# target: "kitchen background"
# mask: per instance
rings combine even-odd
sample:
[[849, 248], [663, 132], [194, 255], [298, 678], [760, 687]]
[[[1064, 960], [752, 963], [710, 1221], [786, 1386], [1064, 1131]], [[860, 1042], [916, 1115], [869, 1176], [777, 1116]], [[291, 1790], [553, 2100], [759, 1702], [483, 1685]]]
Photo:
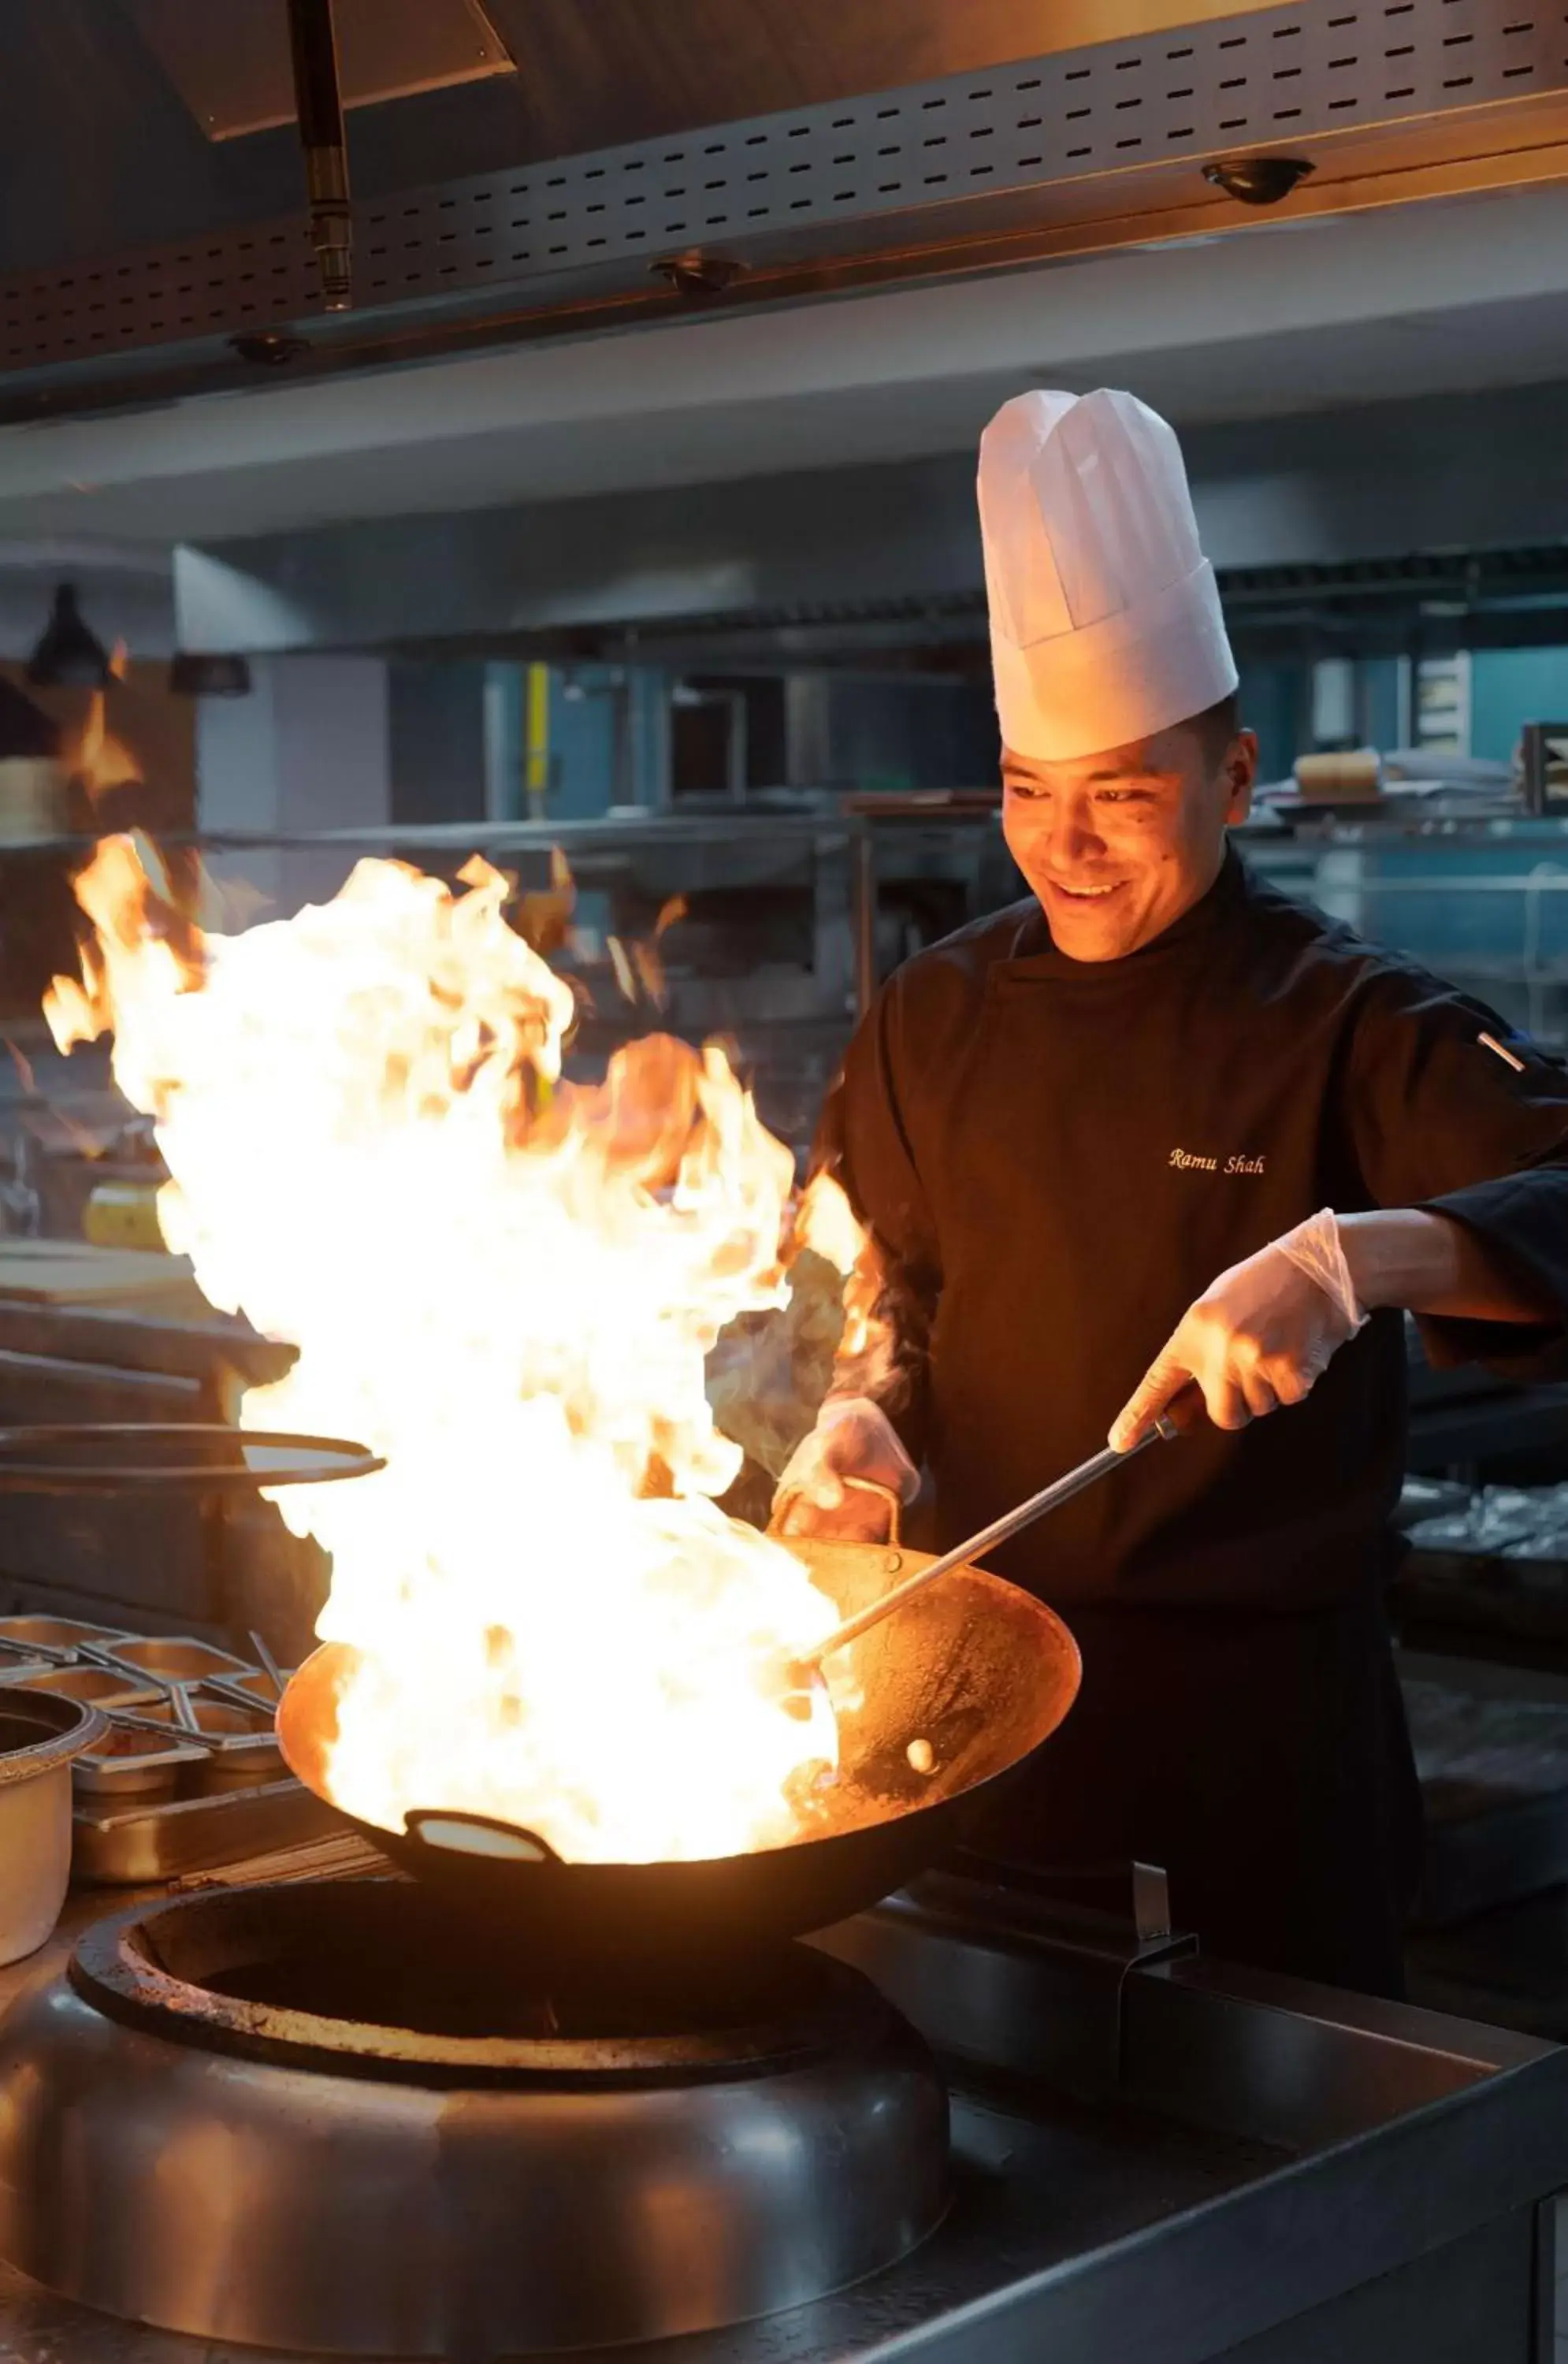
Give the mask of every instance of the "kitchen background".
[[[61, 0], [1, 9], [0, 159], [28, 199], [0, 210], [0, 1420], [223, 1416], [276, 1353], [209, 1318], [156, 1246], [156, 1153], [111, 1091], [101, 1051], [58, 1058], [39, 1016], [48, 977], [72, 961], [72, 872], [97, 831], [133, 826], [200, 852], [232, 927], [332, 894], [362, 853], [395, 853], [449, 877], [479, 848], [517, 879], [517, 916], [585, 987], [579, 1064], [653, 1026], [729, 1041], [770, 1123], [801, 1155], [857, 1011], [902, 957], [1019, 891], [1001, 839], [973, 472], [977, 435], [998, 403], [1029, 385], [1129, 386], [1179, 427], [1266, 783], [1242, 843], [1258, 866], [1487, 998], [1511, 1028], [1568, 1059], [1568, 72], [1548, 19], [1463, 0], [1391, 7], [1349, 49], [1318, 7], [950, 6], [662, 2], [515, 0], [339, 8], [354, 204], [350, 309], [326, 309], [311, 258], [282, 7], [229, 17], [177, 0]], [[1464, 1823], [1427, 1896], [1425, 1991], [1561, 2034], [1568, 2023], [1568, 1391], [1412, 1364], [1411, 1554], [1396, 1600], [1432, 1802]], [[43, 1500], [8, 1505], [0, 1557], [4, 1600], [230, 1642], [260, 1622], [282, 1656], [306, 1646], [322, 1571], [260, 1508], [210, 1525], [71, 1517]], [[876, 179], [856, 106], [871, 123], [943, 117], [923, 149], [976, 141], [964, 195]], [[733, 210], [726, 157], [799, 137], [795, 226]], [[1307, 56], [1300, 103], [1239, 101], [1224, 51]], [[648, 248], [628, 196], [606, 223], [600, 183], [659, 167], [672, 208]], [[1079, 139], [1076, 84], [1097, 75], [1122, 93]], [[499, 218], [561, 240], [491, 254]], [[1261, 153], [1284, 177], [1239, 178], [1225, 160]]]
[[[368, 853], [448, 878], [483, 851], [511, 880], [511, 920], [581, 991], [573, 1071], [656, 1029], [719, 1039], [801, 1162], [827, 1086], [878, 980], [922, 946], [1019, 891], [999, 828], [974, 448], [1007, 397], [1040, 386], [1131, 388], [1178, 427], [1264, 785], [1240, 837], [1247, 858], [1478, 995], [1568, 1067], [1568, 44], [1536, 0], [0, 0], [0, 2352], [114, 2364], [216, 2364], [221, 2354], [497, 2358], [643, 2342], [661, 2358], [1050, 2355], [1061, 2364], [1541, 2364], [1568, 2358], [1568, 1380], [1436, 1371], [1409, 1352], [1410, 1438], [1388, 1611], [1423, 1790], [1429, 1842], [1407, 1950], [1410, 2003], [1372, 2001], [1219, 1961], [1147, 1866], [1068, 1883], [976, 1857], [878, 1853], [1008, 1729], [1006, 1701], [1032, 1716], [1072, 1654], [1004, 1646], [953, 1585], [925, 1595], [935, 1637], [877, 1777], [862, 1890], [810, 1886], [827, 1847], [756, 1843], [726, 1859], [560, 1864], [527, 1836], [481, 1861], [442, 1795], [431, 1829], [395, 1835], [411, 1883], [339, 1813], [318, 1747], [284, 1759], [273, 1714], [327, 1592], [326, 1556], [270, 1503], [218, 1483], [247, 1391], [287, 1375], [289, 1344], [215, 1310], [163, 1249], [157, 1143], [112, 1087], [105, 1044], [57, 1052], [40, 1014], [50, 979], [76, 963], [72, 886], [100, 836], [137, 829], [161, 850], [172, 902], [229, 931], [331, 896]], [[450, 1670], [484, 1659], [496, 1725], [474, 1761], [529, 1723], [528, 1679], [564, 1678], [556, 1726], [591, 1752], [623, 1704], [665, 1703], [640, 1655], [633, 1534], [690, 1507], [634, 1500], [596, 1565], [567, 1466], [592, 1402], [529, 1487], [487, 1419], [471, 1309], [550, 1366], [539, 1296], [483, 1221], [417, 1203], [391, 1161], [308, 1165], [297, 1096], [233, 1155], [231, 1238], [265, 1254], [309, 1176], [362, 1278], [333, 1386], [415, 1409], [417, 1512], [384, 1550], [369, 1504], [362, 1613], [414, 1636], [383, 1733], [400, 1763], [421, 1723], [443, 1781]], [[767, 1354], [820, 1387], [839, 1316], [834, 1266], [799, 1266], [788, 1316], [731, 1326], [706, 1384], [750, 1410]], [[628, 1316], [626, 1266], [555, 1293], [562, 1331], [653, 1394]], [[288, 1231], [274, 1276], [331, 1313], [333, 1251]], [[616, 1758], [653, 1791], [689, 1752], [625, 1717]], [[863, 1981], [747, 1914], [804, 1880], [786, 1922], [837, 1919], [824, 1941]], [[77, 1460], [17, 1491], [16, 1463], [86, 1423]], [[729, 1501], [766, 1516], [766, 1422]], [[781, 1559], [693, 1511], [713, 1550]]]

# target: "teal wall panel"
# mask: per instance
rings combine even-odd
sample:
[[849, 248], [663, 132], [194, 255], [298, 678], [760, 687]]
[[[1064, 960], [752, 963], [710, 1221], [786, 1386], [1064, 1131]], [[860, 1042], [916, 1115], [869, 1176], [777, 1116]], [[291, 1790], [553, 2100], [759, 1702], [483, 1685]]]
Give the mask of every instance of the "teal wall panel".
[[1568, 720], [1568, 647], [1476, 652], [1472, 660], [1472, 719], [1471, 753], [1476, 756], [1506, 761], [1511, 757], [1522, 724], [1529, 720]]

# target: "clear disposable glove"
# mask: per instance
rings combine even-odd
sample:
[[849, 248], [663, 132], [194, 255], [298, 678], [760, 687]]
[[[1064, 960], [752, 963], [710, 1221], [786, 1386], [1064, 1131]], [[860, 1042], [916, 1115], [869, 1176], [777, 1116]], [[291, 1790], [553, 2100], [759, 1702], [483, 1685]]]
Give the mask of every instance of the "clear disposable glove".
[[851, 1541], [883, 1542], [888, 1539], [890, 1514], [885, 1498], [863, 1487], [881, 1487], [906, 1505], [918, 1489], [918, 1474], [885, 1414], [867, 1397], [829, 1399], [785, 1466], [774, 1496], [774, 1522], [780, 1533]]
[[1195, 1382], [1214, 1425], [1233, 1431], [1276, 1409], [1302, 1401], [1338, 1349], [1358, 1332], [1368, 1317], [1358, 1300], [1334, 1213], [1326, 1209], [1219, 1276], [1190, 1309], [1110, 1429], [1109, 1443], [1119, 1451], [1134, 1445], [1189, 1383]]

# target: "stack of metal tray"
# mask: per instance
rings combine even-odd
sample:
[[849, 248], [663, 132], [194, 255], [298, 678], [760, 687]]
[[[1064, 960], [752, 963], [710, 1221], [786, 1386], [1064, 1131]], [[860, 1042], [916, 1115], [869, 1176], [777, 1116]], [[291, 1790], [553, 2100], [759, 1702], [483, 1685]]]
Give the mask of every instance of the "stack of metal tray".
[[21, 1614], [0, 1618], [0, 1689], [24, 1685], [89, 1701], [106, 1717], [105, 1738], [73, 1762], [73, 1877], [95, 1884], [142, 1884], [209, 1868], [312, 1837], [338, 1826], [341, 1819], [285, 1772], [273, 1729], [276, 1686], [271, 1672], [194, 1636], [146, 1636], [75, 1619]]
[[1478, 1563], [1496, 1566], [1500, 1569], [1552, 1569], [1559, 1583], [1568, 1567], [1568, 1484], [1532, 1487], [1487, 1486], [1443, 1506], [1438, 1515], [1426, 1516], [1406, 1526], [1409, 1544], [1436, 1570], [1440, 1567], [1462, 1580], [1473, 1579]]

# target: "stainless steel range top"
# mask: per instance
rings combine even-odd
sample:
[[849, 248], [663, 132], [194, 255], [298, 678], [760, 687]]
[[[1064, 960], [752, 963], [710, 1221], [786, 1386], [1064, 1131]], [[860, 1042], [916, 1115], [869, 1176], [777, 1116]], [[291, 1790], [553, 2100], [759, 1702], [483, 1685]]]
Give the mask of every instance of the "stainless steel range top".
[[668, 2336], [779, 2313], [885, 2269], [932, 2232], [948, 2206], [947, 2092], [927, 2046], [864, 1975], [813, 1948], [785, 1945], [717, 1972], [696, 1957], [674, 1984], [614, 1975], [541, 1986], [532, 1950], [504, 1930], [472, 1923], [461, 1943], [436, 1891], [386, 1878], [212, 1890], [136, 1906], [85, 1931], [65, 1971], [20, 1998], [0, 2026], [0, 2256], [62, 2298], [199, 2339], [359, 2358], [562, 2352]]
[[[1057, 2364], [1509, 2364], [1550, 2356], [1551, 2192], [1568, 2182], [1568, 2053], [1507, 2034], [1226, 1968], [1183, 1944], [1013, 1886], [945, 1875], [827, 1935], [823, 1946], [870, 1976], [939, 2055], [951, 2090], [952, 2204], [913, 2252], [848, 2289], [731, 2327], [658, 2341], [658, 2364], [806, 2364], [806, 2359], [915, 2357], [984, 2364], [1039, 2356]], [[9, 2267], [0, 2270], [0, 2364], [266, 2364], [272, 2352], [140, 2328], [50, 2296]], [[717, 2237], [717, 2176], [669, 2180], [646, 2236], [696, 2275]], [[599, 2275], [614, 2272], [614, 2249], [584, 2210], [561, 2228]], [[0, 1983], [0, 1997], [60, 1979], [65, 1943]], [[459, 2327], [444, 2351], [458, 2364], [492, 2364], [503, 2351]], [[510, 2198], [521, 2243], [549, 2195], [526, 2176]], [[361, 2075], [361, 2105], [373, 2111], [399, 2081]], [[192, 2247], [190, 2271], [220, 2278], [236, 2261]], [[448, 2086], [449, 2135], [473, 2096]], [[161, 2161], [150, 2143], [140, 2165], [155, 2187]], [[224, 2171], [222, 2129], [214, 2130], [212, 2172]], [[256, 2060], [252, 2076], [290, 2073]]]

